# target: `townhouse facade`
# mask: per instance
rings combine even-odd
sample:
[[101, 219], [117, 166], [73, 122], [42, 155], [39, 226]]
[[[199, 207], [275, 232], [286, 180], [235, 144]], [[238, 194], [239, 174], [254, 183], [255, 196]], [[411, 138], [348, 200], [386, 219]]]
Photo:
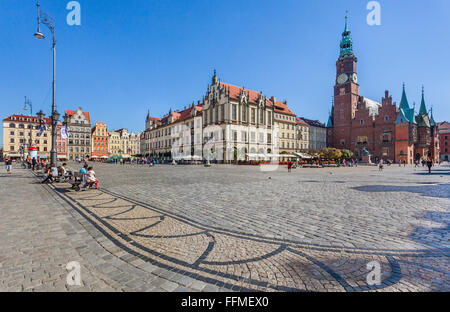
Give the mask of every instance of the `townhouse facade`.
[[68, 159], [70, 160], [83, 159], [89, 159], [91, 155], [91, 125], [90, 116], [89, 112], [84, 112], [80, 106], [77, 110], [66, 110], [66, 115], [68, 135]]

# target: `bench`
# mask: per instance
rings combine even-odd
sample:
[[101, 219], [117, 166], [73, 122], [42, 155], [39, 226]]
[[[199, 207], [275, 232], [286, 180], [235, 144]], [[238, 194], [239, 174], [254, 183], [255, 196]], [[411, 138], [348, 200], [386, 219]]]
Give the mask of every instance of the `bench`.
[[89, 184], [86, 180], [86, 174], [81, 173], [79, 172], [75, 172], [73, 176], [74, 177], [73, 181], [69, 181], [68, 184], [69, 182], [72, 186], [72, 190], [73, 189], [76, 191], [86, 190], [90, 187], [91, 187], [96, 183], [92, 182], [89, 182]]

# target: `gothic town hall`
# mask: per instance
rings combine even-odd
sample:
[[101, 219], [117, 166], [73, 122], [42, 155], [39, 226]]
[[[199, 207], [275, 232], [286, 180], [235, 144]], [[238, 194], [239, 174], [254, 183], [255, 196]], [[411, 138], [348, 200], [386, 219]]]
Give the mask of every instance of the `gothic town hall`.
[[364, 154], [370, 154], [375, 161], [380, 159], [411, 164], [416, 160], [431, 155], [435, 161], [439, 161], [439, 143], [437, 126], [434, 120], [432, 112], [428, 113], [423, 90], [419, 114], [415, 113], [415, 107], [411, 107], [408, 102], [404, 85], [401, 102], [398, 108], [387, 90], [380, 103], [360, 95], [357, 72], [357, 59], [353, 51], [353, 43], [347, 21], [340, 45], [340, 55], [336, 64], [336, 83], [334, 87], [334, 101], [327, 127], [327, 142], [330, 147], [351, 150], [357, 159], [361, 159]]

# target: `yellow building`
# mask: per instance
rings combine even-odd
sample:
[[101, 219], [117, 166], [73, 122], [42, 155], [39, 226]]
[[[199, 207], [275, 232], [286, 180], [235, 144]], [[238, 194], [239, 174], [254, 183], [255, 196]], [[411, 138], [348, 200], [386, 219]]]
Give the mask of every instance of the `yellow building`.
[[310, 149], [309, 128], [310, 128], [309, 124], [304, 121], [299, 117], [297, 117], [296, 134], [296, 145], [297, 143], [296, 150], [298, 152], [306, 152]]
[[[30, 146], [30, 132], [31, 130], [32, 145], [38, 149], [38, 157], [45, 158], [50, 156], [51, 146], [51, 132], [50, 128], [44, 131], [38, 136], [40, 132], [39, 127], [40, 123], [38, 118], [34, 116], [13, 115], [3, 119], [3, 155], [4, 157], [8, 156], [14, 158], [20, 158], [28, 154], [28, 149]], [[48, 118], [44, 118], [46, 124], [50, 126], [50, 121]]]
[[108, 152], [109, 156], [121, 155], [122, 154], [121, 145], [120, 133], [115, 131], [111, 131], [110, 133], [109, 131], [108, 149]]
[[271, 101], [275, 103], [274, 110], [274, 120], [275, 124], [278, 128], [278, 146], [280, 154], [285, 154], [294, 155], [296, 148], [296, 130], [297, 118], [295, 114], [291, 111], [287, 105], [287, 102], [283, 102], [277, 101], [274, 97]]

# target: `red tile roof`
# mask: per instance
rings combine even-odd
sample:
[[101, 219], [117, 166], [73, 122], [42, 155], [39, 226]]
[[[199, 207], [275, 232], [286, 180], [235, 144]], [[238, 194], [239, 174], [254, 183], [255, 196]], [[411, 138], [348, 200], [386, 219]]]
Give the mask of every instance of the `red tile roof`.
[[297, 117], [296, 120], [297, 124], [305, 125], [309, 125], [299, 117]]
[[[32, 123], [38, 124], [39, 122], [38, 118], [35, 116], [17, 115], [12, 115], [10, 116], [5, 118], [3, 121], [9, 121], [18, 122], [29, 123], [31, 122], [26, 120], [29, 118], [32, 118]], [[48, 124], [52, 123], [51, 122], [49, 118], [44, 117], [45, 122]], [[24, 120], [19, 120], [21, 118]], [[14, 117], [15, 119], [15, 120], [13, 119]]]
[[442, 122], [437, 123], [439, 131], [440, 130], [446, 130], [450, 129], [450, 123], [446, 121]]
[[289, 108], [287, 105], [287, 102], [276, 101], [275, 108], [274, 107], [275, 112], [276, 112], [293, 116], [296, 116]]
[[[252, 103], [257, 104], [260, 97], [262, 93], [253, 90], [247, 89], [229, 84], [228, 83], [220, 82], [220, 85], [226, 89], [229, 94], [231, 99], [239, 100], [240, 95], [243, 90], [248, 94], [249, 98], [249, 102]], [[279, 113], [295, 116], [295, 114], [287, 107], [287, 102], [275, 101], [275, 105], [274, 110]], [[270, 107], [274, 107], [274, 100], [266, 97], [266, 106]]]
[[[261, 92], [258, 92], [253, 90], [245, 89], [242, 87], [235, 86], [227, 83], [220, 82], [220, 85], [225, 88], [230, 95], [230, 98], [237, 100], [239, 100], [240, 94], [241, 94], [243, 90], [249, 95], [249, 102], [257, 104], [257, 102], [261, 95]], [[269, 98], [268, 100], [266, 97], [266, 104], [267, 106], [272, 107], [272, 103]]]
[[326, 127], [325, 124], [324, 124], [317, 120], [313, 120], [302, 117], [301, 117], [303, 121], [310, 125], [314, 127], [319, 127], [324, 128]]
[[[66, 114], [70, 116], [73, 116], [74, 115], [76, 111], [70, 110], [66, 110]], [[91, 122], [90, 120], [90, 116], [89, 112], [83, 112], [83, 113], [88, 120], [89, 124]]]

